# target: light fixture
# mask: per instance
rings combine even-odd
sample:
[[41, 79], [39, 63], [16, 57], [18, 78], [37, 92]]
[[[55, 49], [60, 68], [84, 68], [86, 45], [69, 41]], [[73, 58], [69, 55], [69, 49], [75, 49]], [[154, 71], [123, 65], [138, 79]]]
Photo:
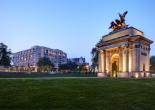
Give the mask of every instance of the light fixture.
[[138, 73], [135, 73], [135, 78], [138, 78], [139, 77]]
[[150, 73], [146, 73], [146, 77], [150, 77]]
[[104, 77], [104, 73], [98, 73], [97, 76], [100, 77]]

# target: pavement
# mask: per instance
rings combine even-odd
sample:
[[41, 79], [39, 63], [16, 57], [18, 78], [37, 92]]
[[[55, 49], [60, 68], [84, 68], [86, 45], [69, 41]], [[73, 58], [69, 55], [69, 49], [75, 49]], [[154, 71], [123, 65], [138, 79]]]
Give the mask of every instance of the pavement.
[[[0, 78], [0, 80], [39, 80], [43, 79], [47, 80], [56, 79], [96, 79], [100, 77], [32, 77], [30, 78]], [[151, 78], [155, 78], [155, 73], [154, 75], [153, 73]]]
[[152, 77], [155, 78], [155, 74], [152, 74]]

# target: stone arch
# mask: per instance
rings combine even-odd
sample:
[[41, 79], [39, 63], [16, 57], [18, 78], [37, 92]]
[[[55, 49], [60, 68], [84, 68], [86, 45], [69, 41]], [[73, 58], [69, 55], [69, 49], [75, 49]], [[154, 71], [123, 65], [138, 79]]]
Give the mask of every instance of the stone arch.
[[111, 56], [111, 62], [110, 60], [111, 64], [110, 62], [111, 72], [113, 77], [117, 77], [118, 76], [119, 66], [119, 54], [116, 53]]

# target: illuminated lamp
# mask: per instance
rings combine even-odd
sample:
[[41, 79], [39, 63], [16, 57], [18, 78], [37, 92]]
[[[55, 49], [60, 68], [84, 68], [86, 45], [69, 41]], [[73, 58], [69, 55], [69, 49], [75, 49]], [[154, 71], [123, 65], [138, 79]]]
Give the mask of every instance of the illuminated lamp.
[[104, 73], [98, 73], [97, 76], [100, 77], [104, 77], [105, 76]]
[[139, 76], [139, 74], [137, 73], [135, 73], [135, 78], [138, 78]]
[[146, 75], [146, 77], [150, 77], [150, 73], [147, 72]]
[[141, 74], [141, 77], [144, 77], [144, 72], [139, 73]]
[[120, 27], [122, 27], [122, 25], [120, 24], [117, 25]]

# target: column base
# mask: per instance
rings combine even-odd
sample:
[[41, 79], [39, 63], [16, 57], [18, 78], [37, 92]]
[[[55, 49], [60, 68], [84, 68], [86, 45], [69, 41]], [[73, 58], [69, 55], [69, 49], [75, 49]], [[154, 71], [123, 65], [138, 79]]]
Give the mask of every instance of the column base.
[[100, 72], [98, 74], [97, 72], [97, 77], [104, 78], [102, 77], [106, 77], [106, 73]]
[[129, 74], [129, 72], [119, 72], [117, 76], [117, 77], [122, 78], [126, 78], [130, 77]]
[[148, 78], [152, 77], [151, 73], [146, 71], [141, 71], [137, 72], [133, 72], [132, 75], [134, 78]]
[[[140, 72], [118, 72], [117, 74], [117, 78], [148, 78], [152, 77], [151, 73], [146, 71], [144, 72], [138, 71]], [[99, 72], [98, 74], [97, 72], [97, 77], [103, 78], [106, 77], [113, 77], [112, 74], [113, 73], [109, 73]]]

